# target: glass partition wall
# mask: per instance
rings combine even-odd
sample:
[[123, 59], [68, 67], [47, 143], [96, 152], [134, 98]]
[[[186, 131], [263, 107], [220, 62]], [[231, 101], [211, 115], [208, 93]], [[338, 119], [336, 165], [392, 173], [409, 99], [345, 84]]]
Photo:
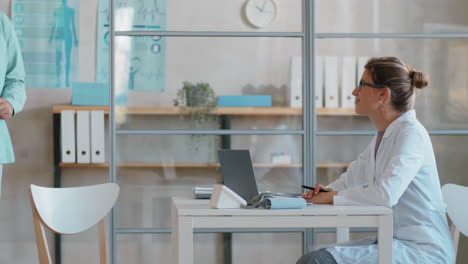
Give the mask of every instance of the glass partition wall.
[[[165, 1], [158, 14], [166, 18], [161, 28], [140, 28], [132, 17], [152, 14], [111, 3], [110, 41], [111, 89], [110, 143], [110, 179], [121, 186], [121, 193], [111, 216], [112, 242], [112, 263], [131, 263], [170, 262], [171, 196], [192, 196], [192, 186], [206, 187], [222, 182], [216, 151], [222, 148], [250, 150], [259, 189], [277, 192], [299, 193], [301, 184], [327, 184], [335, 180], [364, 149], [373, 137], [375, 129], [368, 118], [354, 114], [354, 99], [349, 92], [359, 80], [364, 60], [374, 56], [396, 56], [431, 76], [430, 86], [420, 92], [416, 102], [417, 116], [430, 131], [438, 160], [441, 183], [449, 182], [468, 185], [461, 172], [465, 151], [455, 148], [468, 134], [466, 104], [468, 61], [468, 19], [461, 15], [447, 16], [466, 7], [463, 1], [451, 0], [449, 5], [437, 8], [438, 1], [430, 1], [434, 6], [413, 1], [284, 0], [264, 1], [265, 6], [272, 1], [274, 18], [271, 23], [261, 28], [254, 26], [255, 20], [246, 13], [248, 1], [212, 0], [188, 1]], [[314, 245], [334, 242], [334, 229], [316, 230], [220, 230], [213, 234], [199, 229], [195, 235], [195, 263], [294, 263], [302, 253]], [[199, 103], [184, 92], [195, 87], [211, 87], [212, 92], [203, 96], [209, 99]], [[369, 235], [370, 229], [352, 229], [351, 239]], [[229, 96], [243, 96], [234, 107], [224, 100]], [[246, 96], [262, 96], [260, 100], [248, 103]], [[147, 47], [152, 51], [142, 58], [139, 52]], [[335, 90], [330, 94], [330, 83], [334, 83]]]
[[[112, 263], [128, 263], [171, 262], [170, 245], [171, 221], [171, 197], [192, 196], [192, 187], [208, 187], [222, 181], [217, 154], [218, 149], [249, 149], [259, 191], [300, 193], [306, 166], [311, 166], [305, 155], [309, 138], [305, 136], [308, 115], [302, 106], [308, 104], [303, 87], [308, 86], [302, 71], [309, 68], [305, 23], [305, 1], [297, 0], [285, 2], [257, 3], [260, 16], [274, 11], [274, 22], [260, 30], [247, 14], [247, 3], [236, 1], [203, 0], [194, 2], [180, 1], [166, 1], [165, 20], [160, 30], [139, 27], [137, 16], [142, 14], [140, 10], [118, 5], [113, 8], [114, 23], [111, 27], [112, 102], [111, 133], [111, 180], [119, 184], [121, 192], [112, 215], [113, 245]], [[237, 232], [230, 230], [218, 230], [215, 234], [200, 230], [195, 235], [195, 259], [197, 263], [244, 263], [260, 252], [259, 261], [293, 263], [302, 252], [303, 230], [253, 230]], [[152, 50], [142, 56], [144, 48]], [[294, 96], [290, 83], [295, 85]], [[261, 241], [274, 241], [262, 245]]]
[[[362, 64], [368, 57], [395, 56], [430, 76], [429, 86], [418, 92], [415, 105], [417, 117], [430, 133], [436, 157], [441, 185], [448, 183], [468, 185], [468, 181], [463, 172], [463, 164], [466, 159], [464, 144], [468, 133], [467, 126], [468, 110], [466, 112], [468, 84], [467, 74], [468, 70], [468, 18], [459, 10], [465, 10], [468, 6], [467, 1], [449, 0], [442, 4], [436, 1], [394, 1], [380, 0], [376, 1], [344, 0], [325, 1], [315, 0], [316, 33], [314, 37], [317, 51], [315, 59], [322, 57], [335, 57], [338, 62], [338, 81], [340, 89], [347, 86], [347, 78], [342, 77], [346, 62], [352, 56], [358, 66], [356, 79], [359, 81]], [[348, 164], [366, 147], [374, 133], [375, 129], [366, 117], [351, 116], [353, 117], [318, 117], [317, 122], [316, 142], [317, 164], [321, 162], [332, 162]], [[323, 170], [317, 165], [316, 174], [317, 182], [326, 184], [336, 179], [345, 169], [328, 168]], [[456, 263], [465, 263], [468, 255], [459, 249]], [[326, 234], [320, 233], [316, 236], [319, 243], [335, 242], [326, 238]], [[355, 230], [354, 237], [361, 237], [367, 235], [369, 230]], [[461, 238], [459, 248], [466, 248], [468, 244], [467, 238]]]

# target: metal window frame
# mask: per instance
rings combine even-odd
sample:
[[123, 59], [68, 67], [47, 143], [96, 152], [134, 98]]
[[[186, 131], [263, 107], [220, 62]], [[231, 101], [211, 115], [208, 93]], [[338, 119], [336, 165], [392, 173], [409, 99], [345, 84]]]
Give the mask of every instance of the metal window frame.
[[[315, 104], [315, 84], [314, 80], [316, 51], [316, 39], [345, 38], [369, 38], [373, 39], [386, 38], [401, 38], [410, 39], [414, 38], [427, 39], [441, 39], [468, 38], [468, 33], [431, 34], [409, 33], [316, 33], [316, 9], [315, 0], [302, 0], [302, 32], [212, 32], [200, 31], [196, 32], [182, 31], [115, 31], [114, 18], [114, 0], [109, 0], [109, 68], [110, 78], [109, 83], [110, 87], [109, 100], [110, 104], [109, 125], [109, 137], [110, 141], [109, 154], [109, 182], [117, 182], [115, 157], [116, 151], [116, 136], [121, 135], [209, 135], [301, 135], [303, 138], [302, 142], [304, 171], [302, 181], [309, 185], [316, 183], [316, 144], [318, 136], [367, 136], [374, 135], [376, 131], [335, 131], [317, 130], [317, 118]], [[303, 74], [303, 110], [302, 121], [303, 125], [301, 130], [140, 130], [126, 130], [118, 129], [115, 122], [114, 56], [115, 50], [114, 42], [116, 37], [126, 37], [144, 36], [196, 37], [289, 37], [302, 39], [303, 72], [308, 74]], [[117, 259], [116, 234], [164, 234], [172, 232], [170, 228], [117, 228], [115, 218], [118, 209], [111, 209], [109, 220], [111, 259], [111, 263], [115, 264]], [[304, 232], [303, 243], [303, 250], [308, 250], [313, 243], [316, 233], [333, 232], [333, 229], [325, 230], [299, 229], [290, 232]], [[468, 130], [430, 130], [429, 135], [468, 135]], [[367, 229], [356, 229], [357, 232], [368, 232], [373, 230]], [[283, 232], [287, 230], [269, 230], [275, 232]], [[248, 232], [262, 232], [262, 230], [251, 230]], [[203, 229], [196, 232], [204, 233]], [[228, 231], [223, 229], [218, 232]]]
[[[314, 39], [310, 32], [306, 30], [306, 24], [312, 24], [308, 19], [308, 12], [306, 8], [310, 6], [308, 0], [302, 0], [302, 32], [213, 32], [163, 31], [115, 31], [114, 16], [114, 0], [109, 0], [109, 29], [110, 43], [109, 48], [110, 54], [109, 58], [110, 76], [110, 106], [109, 131], [110, 145], [109, 178], [111, 182], [117, 182], [115, 157], [116, 153], [116, 137], [119, 135], [299, 135], [303, 137], [303, 160], [304, 166], [303, 181], [308, 184], [315, 182], [315, 162], [309, 162], [309, 156], [314, 160], [315, 155], [311, 153], [313, 144], [313, 134], [309, 130], [309, 120], [315, 118], [315, 107], [309, 104], [310, 98], [314, 98], [313, 89], [306, 89], [310, 84], [313, 77], [303, 73], [303, 105], [305, 110], [302, 117], [303, 124], [302, 129], [298, 130], [151, 130], [137, 129], [133, 130], [125, 129], [117, 129], [115, 122], [115, 93], [114, 80], [115, 74], [114, 69], [115, 37], [156, 36], [185, 37], [269, 37], [296, 38], [302, 38], [302, 44], [303, 69], [310, 72], [310, 62], [314, 55], [308, 52], [309, 48], [305, 45], [313, 45]], [[110, 214], [111, 246], [111, 263], [115, 264], [117, 259], [116, 248], [116, 234], [141, 234], [146, 233], [157, 234], [170, 233], [172, 230], [165, 228], [117, 228], [115, 218], [117, 209], [113, 209]], [[276, 230], [266, 230], [268, 232], [286, 232], [286, 230], [274, 229]], [[252, 232], [265, 232], [265, 230], [249, 230]], [[292, 232], [303, 232], [303, 229], [289, 231]], [[310, 172], [314, 175], [311, 181]], [[217, 232], [229, 231], [222, 229]]]

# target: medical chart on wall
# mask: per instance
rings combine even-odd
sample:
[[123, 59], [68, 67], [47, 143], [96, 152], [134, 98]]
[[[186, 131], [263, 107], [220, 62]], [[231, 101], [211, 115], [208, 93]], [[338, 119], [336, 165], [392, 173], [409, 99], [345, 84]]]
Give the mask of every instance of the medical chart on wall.
[[[117, 95], [121, 91], [156, 91], [160, 92], [165, 90], [165, 39], [159, 36], [149, 37], [131, 37], [117, 36], [114, 43], [115, 53], [114, 70]], [[162, 31], [166, 29], [166, 13], [167, 5], [166, 0], [116, 0], [114, 4], [114, 23], [116, 31]], [[109, 82], [109, 0], [100, 0], [98, 13], [97, 68], [97, 82]]]
[[11, 5], [12, 11], [12, 20], [19, 40], [24, 62], [26, 74], [26, 87], [31, 88], [63, 88], [70, 87], [72, 82], [78, 80], [79, 59], [79, 41], [78, 37], [79, 27], [79, 18], [80, 4], [79, 0], [13, 0]]

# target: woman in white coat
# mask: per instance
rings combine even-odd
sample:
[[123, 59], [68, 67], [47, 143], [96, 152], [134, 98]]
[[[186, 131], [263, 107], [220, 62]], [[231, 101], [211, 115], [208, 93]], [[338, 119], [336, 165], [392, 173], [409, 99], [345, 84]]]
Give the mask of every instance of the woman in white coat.
[[[428, 78], [424, 73], [416, 71], [395, 57], [383, 57], [381, 58], [371, 58], [367, 63], [359, 85], [353, 92], [355, 98], [355, 111], [359, 114], [368, 116], [376, 127], [378, 132], [365, 150], [338, 179], [326, 187], [317, 184], [314, 190], [302, 195], [309, 202], [323, 204], [354, 205], [375, 205], [393, 208], [393, 263], [403, 264], [410, 263], [454, 263], [455, 259], [453, 246], [446, 218], [445, 211], [432, 144], [429, 136], [426, 130], [417, 119], [413, 108], [416, 88], [422, 89], [428, 85]], [[377, 263], [378, 256], [376, 238], [354, 241], [334, 245], [308, 253], [300, 258], [296, 264], [317, 263], [323, 264], [328, 263]], [[322, 188], [331, 192], [318, 192]]]

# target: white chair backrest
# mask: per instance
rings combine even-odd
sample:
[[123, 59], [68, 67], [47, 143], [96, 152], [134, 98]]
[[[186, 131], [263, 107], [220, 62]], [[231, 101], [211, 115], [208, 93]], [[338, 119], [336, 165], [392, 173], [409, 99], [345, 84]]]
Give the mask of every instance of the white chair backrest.
[[444, 200], [447, 205], [447, 213], [451, 220], [462, 233], [466, 236], [468, 236], [468, 209], [466, 204], [468, 200], [468, 187], [452, 184], [445, 184], [442, 188], [442, 192]]
[[31, 185], [31, 195], [37, 210], [44, 224], [55, 232], [63, 234], [75, 234], [87, 230], [96, 224], [107, 215], [113, 206], [117, 198], [119, 191], [118, 185], [113, 183], [82, 187], [68, 188], [50, 188]]

